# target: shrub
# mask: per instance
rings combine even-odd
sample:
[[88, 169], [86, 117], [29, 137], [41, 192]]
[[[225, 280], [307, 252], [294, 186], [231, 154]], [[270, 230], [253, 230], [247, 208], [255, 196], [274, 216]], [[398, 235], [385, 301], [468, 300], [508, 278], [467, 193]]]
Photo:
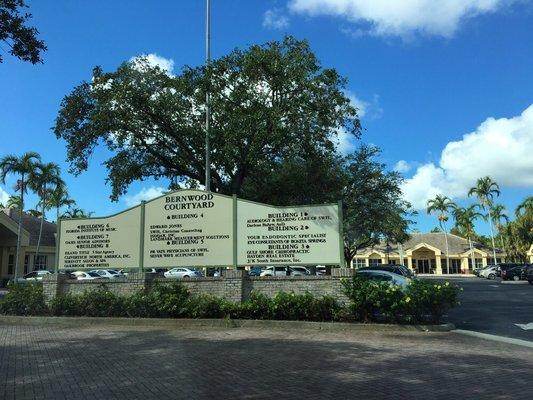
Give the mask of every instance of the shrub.
[[187, 316], [193, 318], [225, 318], [230, 316], [236, 306], [224, 299], [210, 295], [203, 294], [195, 297], [191, 297], [187, 303]]
[[[365, 322], [374, 321], [381, 321], [407, 323], [426, 322], [439, 323], [447, 310], [459, 303], [457, 299], [460, 288], [456, 285], [451, 285], [447, 282], [443, 284], [436, 284], [422, 280], [413, 280], [404, 292], [399, 286], [392, 286], [386, 282], [376, 282], [356, 275], [349, 279], [342, 279], [343, 291], [350, 301], [348, 308], [354, 319]], [[338, 317], [344, 320], [349, 316], [341, 312]]]
[[458, 299], [458, 295], [462, 289], [458, 286], [449, 282], [441, 283], [433, 283], [429, 281], [415, 280], [410, 284], [406, 293], [407, 298], [411, 300], [414, 317], [417, 321], [429, 321], [435, 323], [439, 323], [447, 310], [459, 304]]
[[188, 302], [190, 295], [187, 289], [181, 283], [176, 282], [169, 285], [155, 283], [151, 288], [144, 290], [138, 292], [127, 299], [127, 315], [134, 317], [184, 317], [187, 313]]
[[24, 284], [13, 284], [10, 288], [8, 293], [0, 299], [0, 313], [4, 314], [19, 315], [43, 315], [47, 314], [47, 308], [44, 299], [42, 283], [26, 283]]
[[255, 292], [252, 292], [249, 299], [236, 306], [232, 311], [231, 317], [241, 319], [273, 319], [272, 304], [272, 299], [268, 298], [266, 295]]
[[50, 313], [55, 316], [79, 316], [84, 314], [79, 302], [79, 296], [68, 293], [67, 294], [59, 295], [55, 297], [50, 301], [49, 306]]

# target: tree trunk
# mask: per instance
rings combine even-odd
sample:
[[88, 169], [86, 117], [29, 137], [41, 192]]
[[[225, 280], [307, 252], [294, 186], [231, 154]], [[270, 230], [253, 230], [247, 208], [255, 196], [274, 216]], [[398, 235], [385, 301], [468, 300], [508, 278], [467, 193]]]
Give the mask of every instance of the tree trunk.
[[39, 256], [41, 239], [42, 235], [42, 231], [44, 222], [45, 204], [45, 200], [46, 186], [44, 186], [43, 189], [43, 196], [41, 200], [42, 202], [42, 213], [41, 217], [39, 234], [38, 239], [36, 253], [34, 260], [34, 264], [33, 268], [35, 269], [35, 263], [37, 260]]
[[442, 223], [442, 227], [445, 235], [446, 251], [446, 256], [447, 264], [446, 268], [448, 276], [449, 274], [450, 265], [449, 254], [449, 247], [448, 243], [447, 232], [444, 220]]
[[471, 253], [471, 257], [472, 269], [473, 271], [475, 267], [475, 259], [474, 254], [473, 247], [470, 234], [469, 236], [468, 234], [469, 245]]
[[17, 274], [18, 276], [19, 258], [21, 242], [22, 220], [24, 201], [24, 174], [21, 174], [21, 196], [20, 194], [21, 201], [19, 213], [19, 220], [17, 238], [16, 256], [15, 263], [14, 277], [14, 281], [16, 284]]
[[490, 214], [490, 210], [489, 209], [488, 213], [490, 228], [491, 233], [491, 237], [493, 253], [494, 265], [498, 264], [497, 263], [496, 257], [495, 246], [494, 236], [492, 219]]

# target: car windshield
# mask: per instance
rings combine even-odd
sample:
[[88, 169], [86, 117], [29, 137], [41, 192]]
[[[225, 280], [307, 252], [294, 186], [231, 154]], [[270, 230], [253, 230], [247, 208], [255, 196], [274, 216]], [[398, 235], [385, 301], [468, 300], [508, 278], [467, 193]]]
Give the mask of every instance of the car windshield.
[[100, 275], [98, 273], [94, 272], [88, 272], [88, 275], [92, 277], [100, 277]]

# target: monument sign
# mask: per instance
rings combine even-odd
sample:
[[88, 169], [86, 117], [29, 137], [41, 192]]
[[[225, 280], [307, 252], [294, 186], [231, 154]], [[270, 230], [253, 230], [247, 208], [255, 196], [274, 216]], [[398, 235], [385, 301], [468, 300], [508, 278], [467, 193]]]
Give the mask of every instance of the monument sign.
[[60, 219], [59, 223], [58, 269], [150, 268], [187, 266], [192, 267], [262, 265], [343, 265], [342, 236], [342, 221], [339, 205], [324, 205], [277, 207], [257, 203], [223, 195], [196, 190], [178, 190], [164, 195], [110, 217], [78, 219]]

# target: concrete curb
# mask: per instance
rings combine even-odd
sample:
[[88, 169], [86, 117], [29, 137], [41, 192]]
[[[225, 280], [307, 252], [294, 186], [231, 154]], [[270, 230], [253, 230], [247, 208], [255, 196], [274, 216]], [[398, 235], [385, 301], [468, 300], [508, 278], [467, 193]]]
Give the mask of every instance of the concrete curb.
[[455, 326], [450, 323], [435, 325], [420, 325], [374, 324], [327, 322], [260, 320], [205, 319], [122, 318], [94, 317], [51, 317], [33, 316], [29, 317], [23, 316], [0, 316], [0, 326], [16, 324], [33, 325], [57, 325], [67, 327], [94, 326], [102, 325], [125, 326], [143, 326], [181, 329], [198, 328], [216, 328], [220, 329], [235, 328], [248, 328], [274, 330], [278, 329], [301, 330], [314, 330], [332, 332], [446, 332], [454, 330]]

